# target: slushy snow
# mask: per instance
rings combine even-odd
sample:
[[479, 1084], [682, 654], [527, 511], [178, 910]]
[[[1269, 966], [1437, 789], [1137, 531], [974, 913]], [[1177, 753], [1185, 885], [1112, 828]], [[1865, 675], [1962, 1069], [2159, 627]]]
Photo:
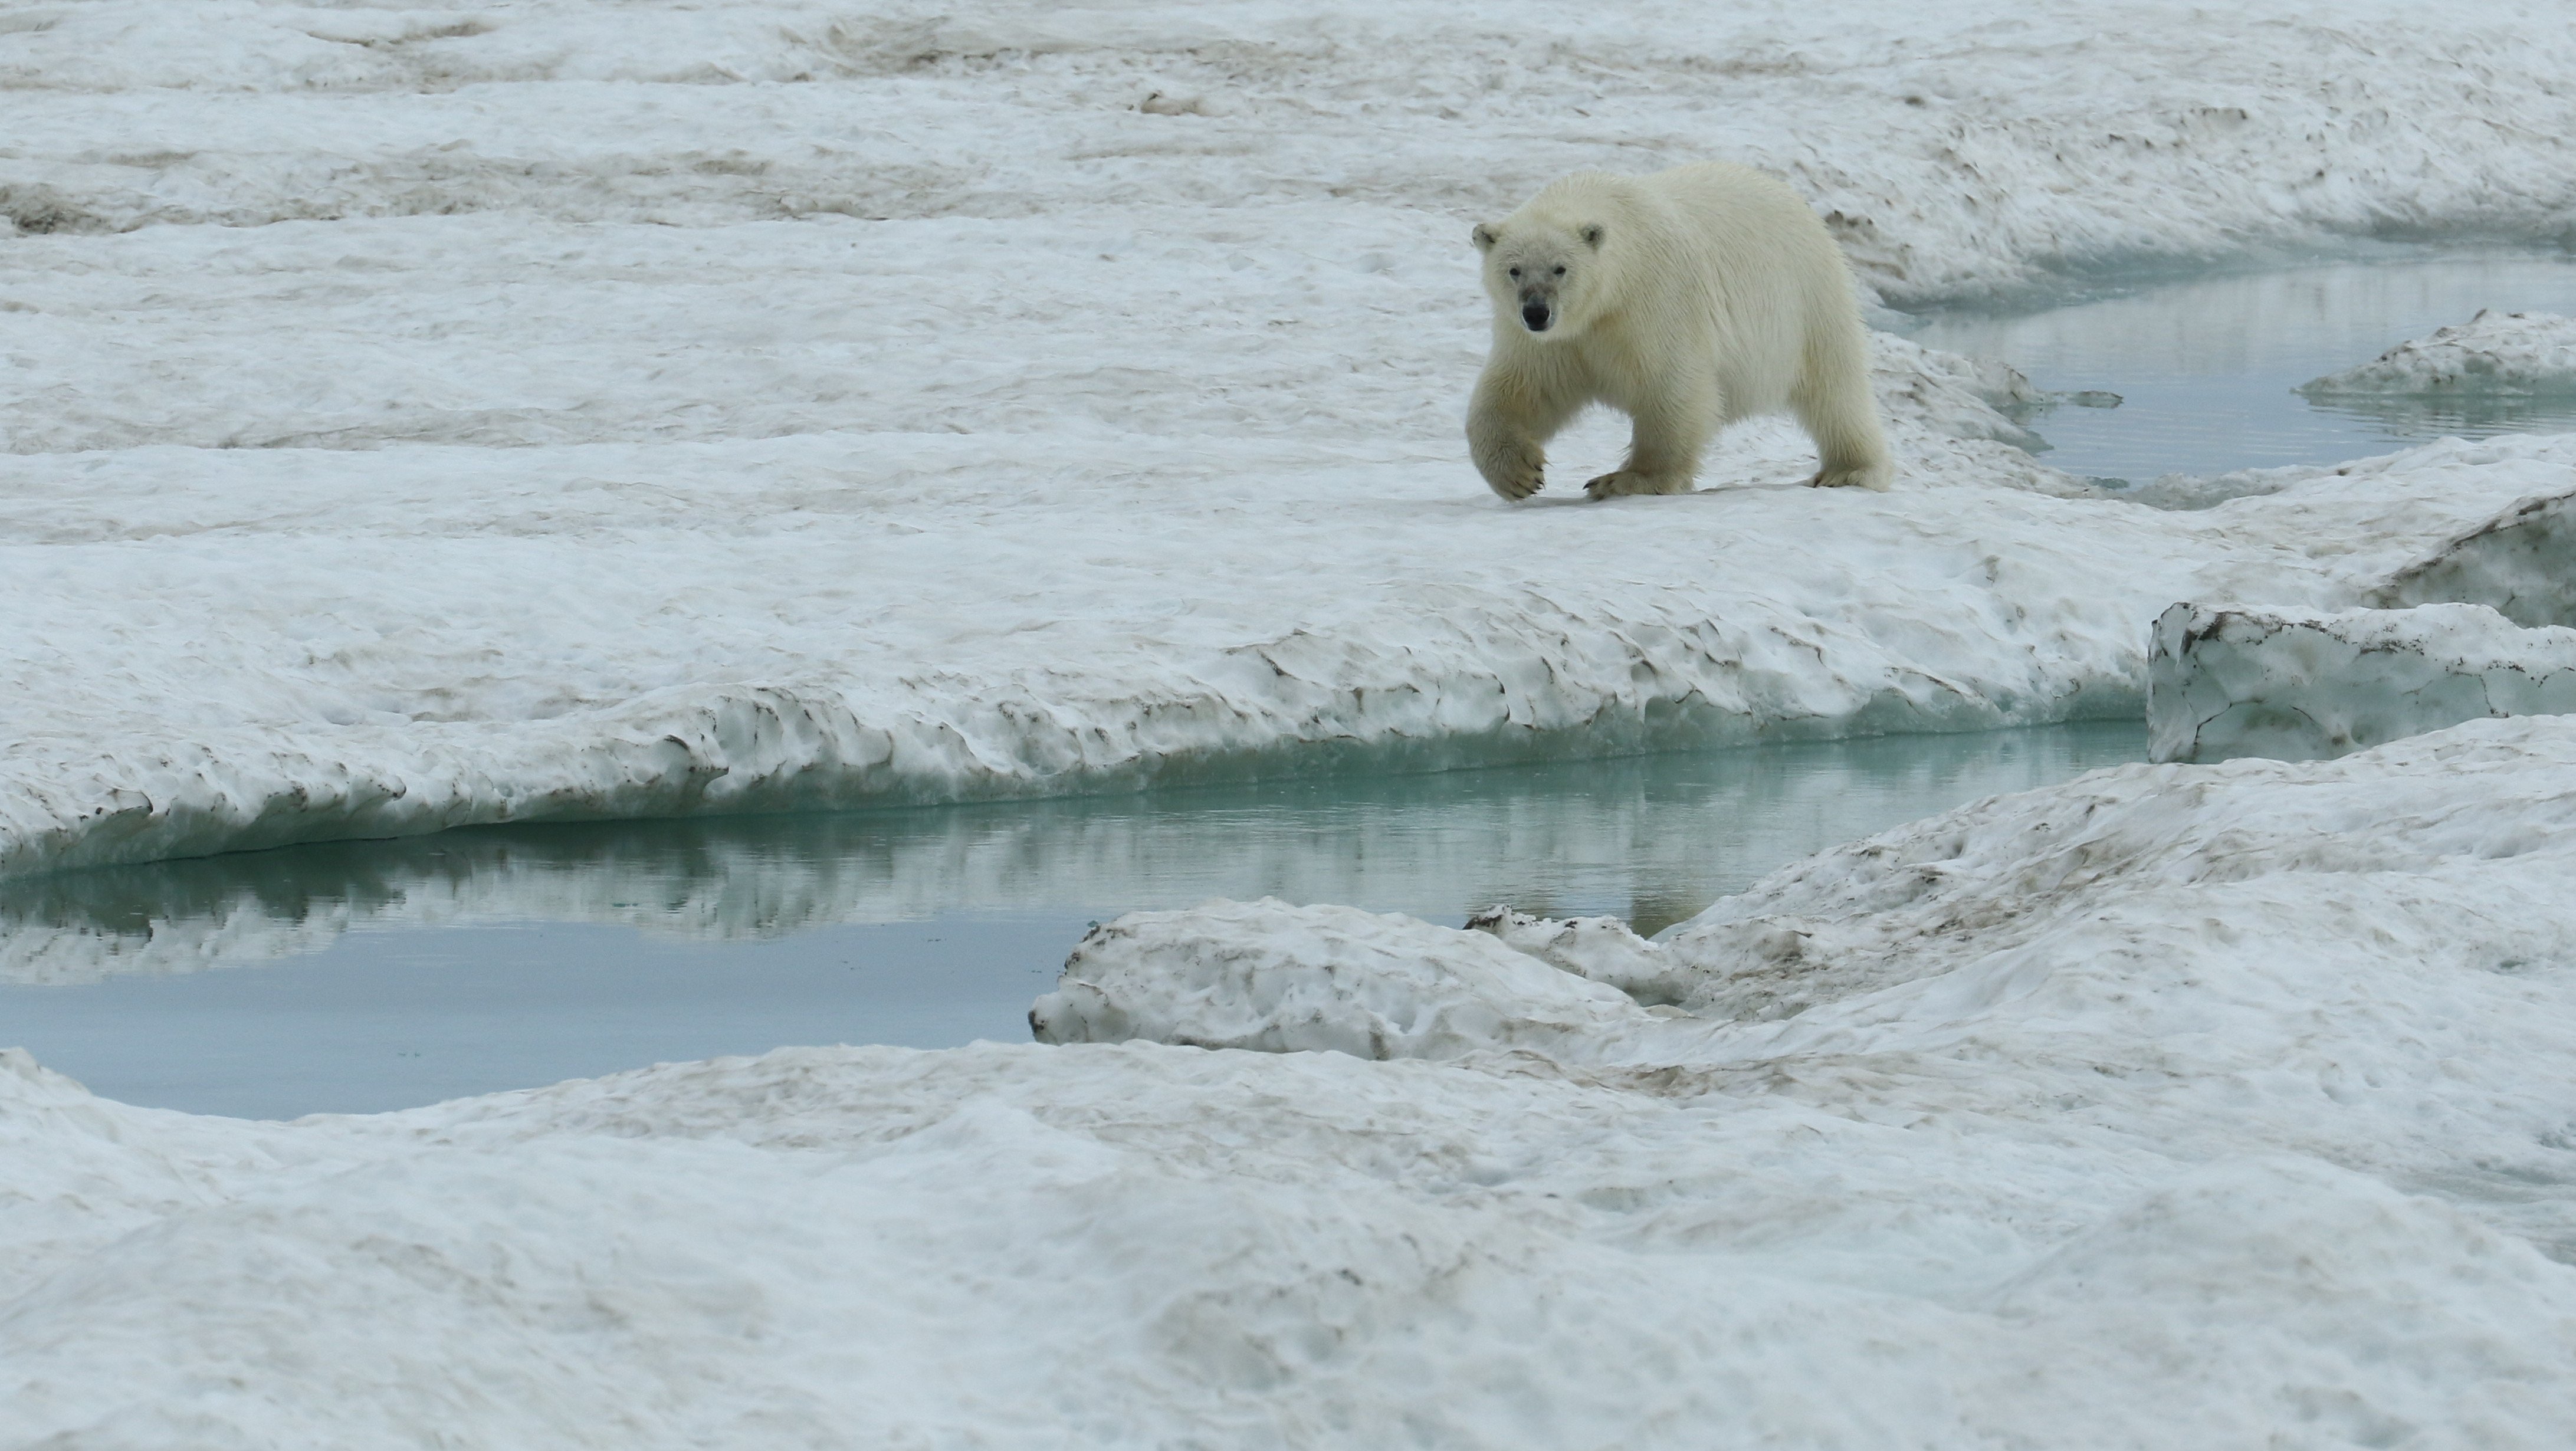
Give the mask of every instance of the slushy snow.
[[[2089, 270], [2293, 251], [2385, 234], [2561, 239], [2576, 223], [2576, 35], [2555, 7], [2002, 5], [1284, 6], [352, 6], [102, 3], [0, 8], [0, 248], [0, 873], [497, 821], [1059, 792], [1341, 758], [1419, 767], [1688, 742], [2048, 722], [2143, 708], [2149, 620], [2178, 600], [2329, 611], [2465, 600], [2546, 625], [2576, 439], [2446, 440], [2178, 512], [2108, 498], [2012, 449], [2015, 379], [1882, 336], [1876, 378], [1903, 475], [1890, 495], [1805, 491], [1805, 442], [1776, 423], [1728, 436], [1689, 498], [1506, 509], [1476, 484], [1457, 431], [1484, 339], [1467, 231], [1565, 171], [1733, 157], [1788, 177], [1890, 306], [2048, 290]], [[367, 1117], [250, 1124], [105, 1103], [13, 1051], [0, 1070], [0, 1445], [2559, 1446], [2576, 1418], [2574, 720], [2472, 722], [2322, 763], [2134, 766], [1979, 804], [1800, 862], [1658, 938], [1499, 910], [1470, 932], [1338, 908], [1228, 902], [1104, 927], [1033, 1016], [1053, 1045], [785, 1050]], [[1598, 427], [1565, 441], [1561, 478], [1616, 450]]]

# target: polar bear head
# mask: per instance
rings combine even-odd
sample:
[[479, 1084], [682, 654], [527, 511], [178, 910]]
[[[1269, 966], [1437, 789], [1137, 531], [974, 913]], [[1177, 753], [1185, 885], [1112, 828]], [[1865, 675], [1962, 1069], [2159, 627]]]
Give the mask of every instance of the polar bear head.
[[1516, 320], [1521, 332], [1537, 338], [1561, 338], [1579, 333], [1598, 312], [1597, 302], [1605, 295], [1603, 257], [1606, 228], [1602, 222], [1579, 216], [1532, 215], [1527, 207], [1502, 223], [1477, 225], [1472, 237], [1484, 256], [1484, 281], [1500, 320]]

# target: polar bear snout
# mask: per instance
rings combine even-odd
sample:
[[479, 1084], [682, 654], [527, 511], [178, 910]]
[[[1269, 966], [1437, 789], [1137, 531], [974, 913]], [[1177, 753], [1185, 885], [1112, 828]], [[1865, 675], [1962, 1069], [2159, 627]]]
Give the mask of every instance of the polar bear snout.
[[[1545, 333], [1565, 319], [1565, 299], [1559, 295], [1559, 279], [1544, 277], [1538, 280], [1524, 281], [1514, 278], [1519, 284], [1513, 291], [1519, 303], [1520, 318], [1528, 332], [1534, 334]], [[1560, 275], [1563, 271], [1560, 266], [1556, 271]]]

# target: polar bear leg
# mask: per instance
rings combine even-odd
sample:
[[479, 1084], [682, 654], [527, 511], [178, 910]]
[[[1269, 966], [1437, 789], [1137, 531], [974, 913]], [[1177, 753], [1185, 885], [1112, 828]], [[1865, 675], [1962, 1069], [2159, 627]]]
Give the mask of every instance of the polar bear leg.
[[1866, 342], [1856, 325], [1825, 329], [1809, 343], [1804, 373], [1790, 398], [1793, 411], [1819, 449], [1820, 469], [1810, 482], [1819, 487], [1854, 486], [1882, 492], [1891, 486], [1895, 470], [1878, 418], [1867, 369]]
[[1471, 401], [1466, 431], [1472, 459], [1493, 492], [1510, 502], [1525, 499], [1544, 487], [1545, 442], [1563, 428], [1583, 404], [1582, 398], [1562, 389], [1552, 389], [1514, 369], [1490, 366], [1480, 378]]
[[1633, 430], [1628, 457], [1622, 469], [1592, 479], [1586, 486], [1588, 496], [1597, 499], [1631, 495], [1677, 494], [1691, 490], [1699, 464], [1721, 408], [1714, 383], [1704, 380], [1690, 380], [1673, 388], [1671, 396], [1645, 401], [1632, 414]]

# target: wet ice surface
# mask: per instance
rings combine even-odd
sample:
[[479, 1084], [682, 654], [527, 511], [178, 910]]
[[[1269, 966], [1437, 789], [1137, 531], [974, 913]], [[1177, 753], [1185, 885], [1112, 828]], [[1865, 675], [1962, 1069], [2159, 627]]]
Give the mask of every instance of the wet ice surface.
[[2027, 419], [2050, 446], [2044, 461], [2071, 473], [2144, 483], [2166, 474], [2210, 475], [2246, 468], [2338, 462], [2442, 436], [2576, 430], [2576, 399], [2561, 397], [2342, 397], [2310, 401], [2291, 390], [2486, 309], [2566, 313], [2576, 309], [2576, 259], [2562, 254], [2508, 253], [2433, 255], [2395, 248], [2367, 257], [2291, 264], [2242, 274], [2105, 284], [2115, 296], [2003, 315], [1962, 309], [1932, 315], [1908, 335], [1924, 345], [2008, 362], [2052, 394], [2106, 391], [2122, 399], [2116, 408], [2086, 407], [2069, 400]]
[[2096, 723], [2023, 731], [1813, 743], [1415, 776], [1342, 778], [1041, 802], [813, 816], [467, 830], [402, 841], [318, 845], [0, 884], [0, 1022], [42, 1061], [123, 1102], [251, 1117], [380, 1110], [639, 1066], [807, 1043], [885, 1043], [928, 1048], [1027, 1037], [1026, 1012], [1089, 921], [1227, 896], [1348, 903], [1454, 925], [1495, 901], [1565, 915], [1611, 914], [1652, 932], [1808, 853], [1980, 797], [2038, 787], [2144, 754], [2141, 725]]

